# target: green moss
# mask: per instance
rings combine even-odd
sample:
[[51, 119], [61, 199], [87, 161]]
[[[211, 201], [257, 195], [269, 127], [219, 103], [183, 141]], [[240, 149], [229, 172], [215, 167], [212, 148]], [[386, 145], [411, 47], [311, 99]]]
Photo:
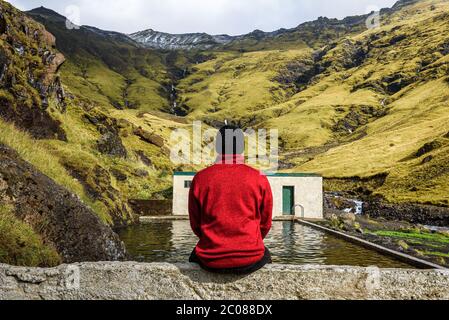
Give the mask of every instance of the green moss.
[[51, 151], [51, 142], [34, 140], [29, 135], [24, 132], [19, 130], [12, 125], [0, 120], [0, 142], [16, 150], [23, 159], [29, 162], [46, 175], [51, 178], [57, 183], [65, 187], [72, 192], [78, 195], [86, 205], [90, 207], [101, 217], [105, 220], [108, 215], [106, 208], [96, 201], [92, 200], [86, 193], [81, 183], [73, 178], [55, 155]]
[[1, 89], [0, 92], [0, 103], [5, 104], [10, 104], [14, 103], [14, 99], [13, 95], [9, 92], [3, 89]]
[[426, 247], [439, 249], [447, 247], [445, 243], [435, 244], [437, 243], [432, 243], [426, 240], [418, 240], [406, 239], [406, 242], [411, 245], [415, 245], [426, 246]]
[[41, 238], [34, 232], [30, 226], [16, 218], [12, 212], [12, 208], [0, 204], [0, 263], [20, 266], [39, 267], [50, 267], [55, 266], [61, 263], [61, 259], [54, 248], [45, 245]]
[[402, 248], [404, 250], [408, 250], [409, 248], [409, 247], [408, 243], [402, 240], [401, 240], [397, 242], [398, 246]]
[[441, 234], [435, 233], [409, 232], [392, 231], [380, 230], [382, 231], [378, 231], [374, 232], [375, 235], [380, 236], [396, 238], [404, 239], [421, 240], [445, 244], [449, 244], [449, 237]]
[[435, 252], [433, 252], [425, 251], [424, 254], [430, 256], [434, 256], [438, 257], [449, 258], [449, 253]]

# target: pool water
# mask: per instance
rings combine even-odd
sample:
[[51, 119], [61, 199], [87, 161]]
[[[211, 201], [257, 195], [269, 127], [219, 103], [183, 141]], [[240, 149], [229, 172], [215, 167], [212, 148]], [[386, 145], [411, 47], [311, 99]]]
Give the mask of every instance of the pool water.
[[[266, 246], [270, 249], [274, 263], [298, 265], [312, 264], [323, 265], [339, 265], [360, 266], [364, 267], [375, 266], [382, 268], [414, 268], [409, 265], [390, 257], [348, 242], [309, 227], [292, 222], [274, 222], [273, 227], [265, 242]], [[192, 232], [188, 221], [164, 221], [133, 226], [119, 231], [119, 236], [125, 244], [132, 260], [140, 262], [167, 262], [172, 263], [187, 262], [190, 255], [198, 240]]]

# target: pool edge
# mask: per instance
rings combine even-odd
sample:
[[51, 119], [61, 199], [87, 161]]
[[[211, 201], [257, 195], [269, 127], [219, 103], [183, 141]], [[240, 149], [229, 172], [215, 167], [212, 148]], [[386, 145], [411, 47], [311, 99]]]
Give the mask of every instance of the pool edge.
[[449, 269], [440, 265], [420, 259], [404, 253], [399, 252], [354, 236], [349, 235], [342, 232], [338, 231], [316, 224], [312, 222], [301, 219], [296, 219], [295, 222], [321, 231], [332, 235], [339, 238], [347, 241], [364, 247], [395, 258], [410, 265], [420, 269], [428, 269], [447, 270]]

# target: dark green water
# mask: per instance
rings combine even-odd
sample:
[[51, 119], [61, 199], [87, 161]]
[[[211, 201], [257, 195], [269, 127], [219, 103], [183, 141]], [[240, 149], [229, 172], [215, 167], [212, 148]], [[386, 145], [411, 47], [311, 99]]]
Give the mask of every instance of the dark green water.
[[[377, 266], [381, 268], [413, 268], [408, 265], [389, 257], [342, 240], [311, 228], [290, 222], [274, 222], [273, 227], [265, 243], [272, 253], [274, 263], [300, 265], [308, 264], [329, 265], [345, 265], [366, 267], [371, 266]], [[150, 224], [133, 226], [120, 231], [119, 235], [126, 245], [127, 249], [133, 260], [141, 262], [168, 262], [172, 263], [187, 262], [192, 251], [197, 242], [197, 238], [193, 235], [188, 221], [167, 221], [163, 222], [155, 222]]]

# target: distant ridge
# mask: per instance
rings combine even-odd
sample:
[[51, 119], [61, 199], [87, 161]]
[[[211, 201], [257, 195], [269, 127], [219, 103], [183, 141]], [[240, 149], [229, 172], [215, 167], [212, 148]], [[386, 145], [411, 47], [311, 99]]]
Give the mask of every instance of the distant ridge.
[[[313, 30], [331, 30], [336, 31], [338, 35], [362, 30], [365, 26], [365, 22], [368, 14], [352, 16], [341, 19], [320, 17], [316, 20], [303, 23], [294, 28], [288, 29], [283, 28], [270, 32], [265, 32], [261, 30], [256, 30], [244, 35], [232, 36], [224, 34], [218, 35], [212, 35], [205, 33], [196, 33], [174, 34], [148, 29], [129, 34], [128, 35], [118, 32], [102, 30], [98, 28], [90, 26], [81, 26], [81, 28], [95, 33], [99, 36], [113, 38], [113, 39], [148, 48], [167, 50], [190, 50], [194, 49], [203, 50], [207, 50], [220, 47], [229, 47], [234, 49], [247, 47], [249, 42], [251, 47], [259, 49], [260, 43], [266, 40], [278, 39], [281, 41], [291, 42], [292, 38], [297, 41], [302, 41], [313, 47], [315, 45], [308, 42], [307, 34]], [[40, 16], [44, 19], [54, 22], [66, 22], [65, 17], [50, 9], [42, 6], [27, 12], [33, 16]], [[382, 9], [381, 12], [386, 13], [398, 10], [408, 5], [411, 5], [422, 0], [400, 0], [390, 8]], [[327, 41], [323, 37], [322, 41], [318, 41], [317, 46], [320, 46]]]

